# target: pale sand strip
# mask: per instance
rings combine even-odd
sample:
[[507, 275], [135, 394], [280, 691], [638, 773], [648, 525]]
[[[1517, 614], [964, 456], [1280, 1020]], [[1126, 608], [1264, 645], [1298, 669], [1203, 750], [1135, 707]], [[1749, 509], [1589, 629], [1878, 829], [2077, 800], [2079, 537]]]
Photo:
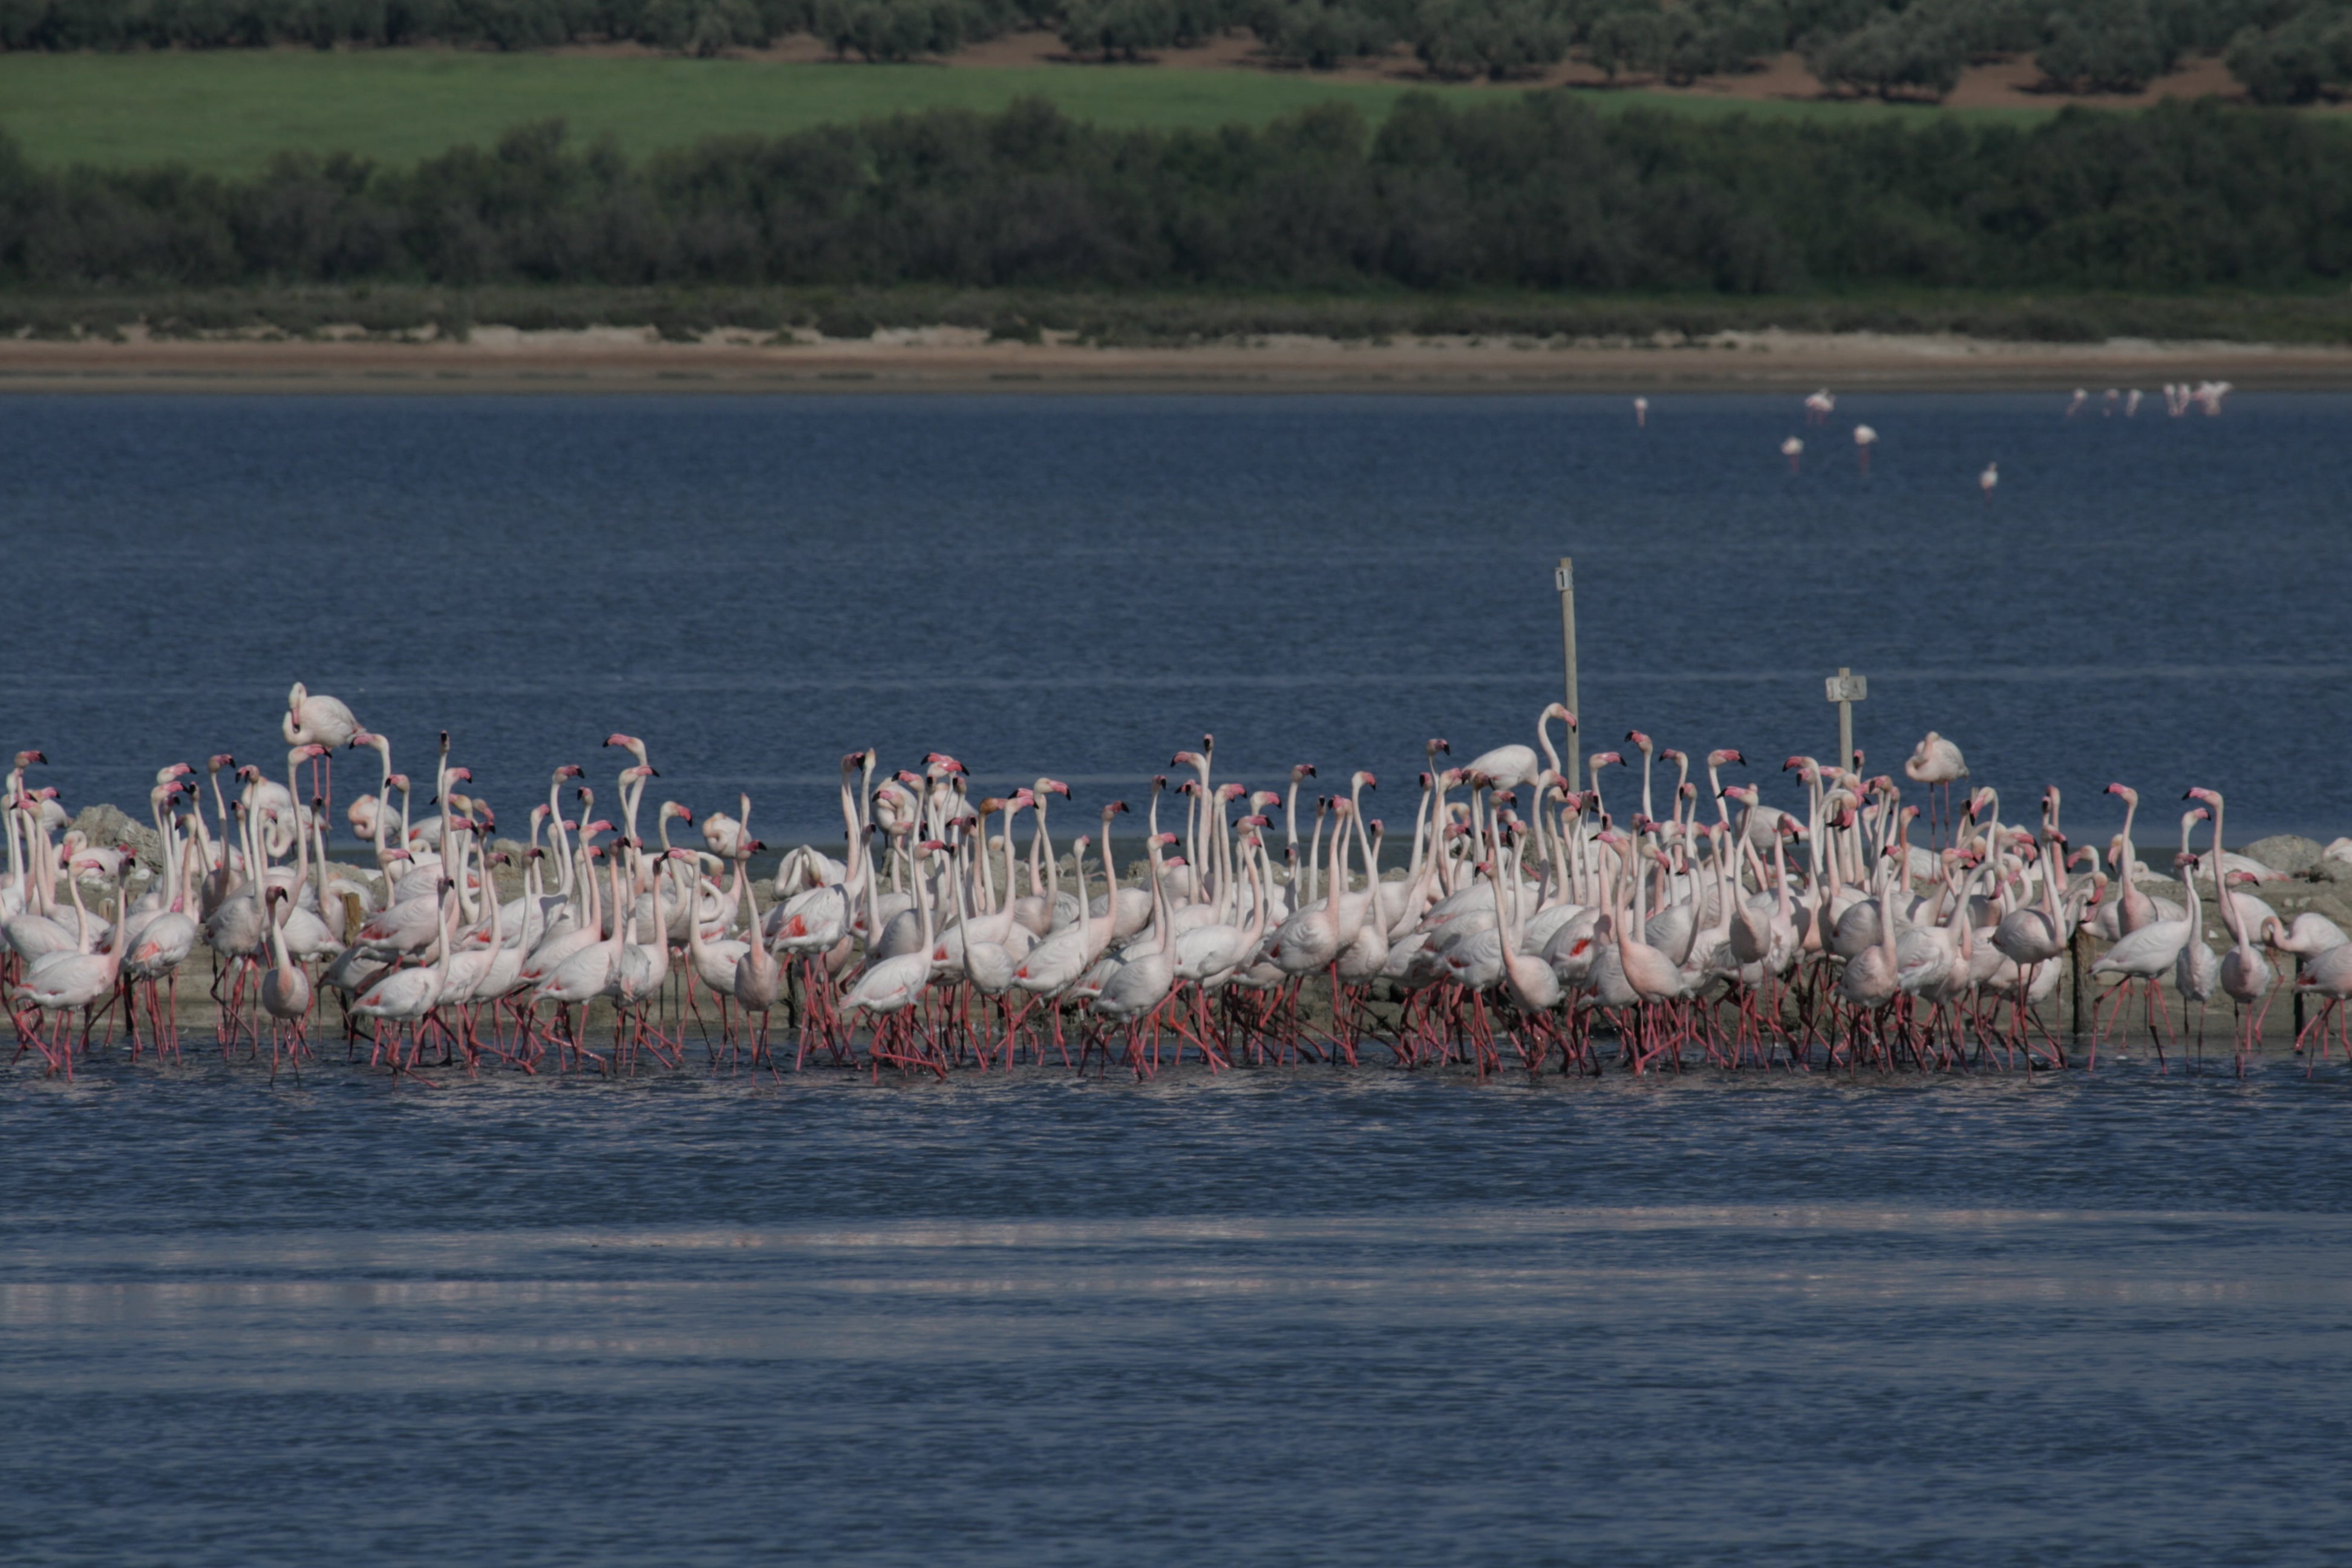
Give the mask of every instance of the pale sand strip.
[[234, 338], [68, 342], [0, 338], [0, 392], [188, 392], [350, 394], [457, 393], [1101, 392], [1620, 393], [1779, 391], [1816, 386], [1917, 391], [2155, 387], [2170, 381], [2231, 380], [2239, 390], [2352, 388], [2352, 348], [2122, 340], [2075, 345], [1879, 334], [1733, 333], [1675, 346], [1528, 339], [1411, 338], [1375, 343], [1288, 336], [1171, 348], [1095, 348], [1066, 342], [989, 342], [974, 329], [883, 331], [871, 340], [768, 340], [721, 332], [697, 342], [664, 342], [649, 328], [533, 332], [487, 325], [464, 342], [329, 337], [310, 341]]

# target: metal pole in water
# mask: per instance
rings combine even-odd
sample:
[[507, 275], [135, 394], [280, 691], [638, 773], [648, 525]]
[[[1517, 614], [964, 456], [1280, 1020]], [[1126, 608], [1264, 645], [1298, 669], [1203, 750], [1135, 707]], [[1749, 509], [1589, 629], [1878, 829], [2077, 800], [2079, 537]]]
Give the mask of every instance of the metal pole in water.
[[1853, 732], [1853, 703], [1867, 700], [1867, 678], [1853, 675], [1847, 667], [1841, 667], [1836, 676], [1825, 680], [1827, 700], [1839, 707], [1839, 752], [1841, 767], [1850, 773], [1855, 769]]
[[1579, 717], [1566, 737], [1567, 751], [1563, 760], [1566, 787], [1572, 791], [1580, 789], [1581, 708], [1580, 702], [1572, 557], [1560, 557], [1555, 574], [1555, 584], [1560, 597], [1565, 679], [1565, 703], [1570, 711]]
[[2072, 1035], [2078, 1041], [2086, 1031], [2084, 1016], [2085, 997], [2084, 981], [2084, 932], [2078, 928], [2069, 938], [2069, 949]]

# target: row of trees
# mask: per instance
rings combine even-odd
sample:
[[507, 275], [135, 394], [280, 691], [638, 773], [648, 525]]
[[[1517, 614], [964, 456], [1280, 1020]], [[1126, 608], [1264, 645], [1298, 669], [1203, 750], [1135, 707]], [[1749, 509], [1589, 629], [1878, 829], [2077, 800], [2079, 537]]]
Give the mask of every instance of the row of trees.
[[1017, 26], [1053, 26], [1076, 55], [1129, 59], [1245, 26], [1276, 60], [1321, 69], [1408, 45], [1433, 75], [1505, 79], [1542, 69], [1578, 49], [1605, 69], [1684, 79], [1749, 69], [1765, 58], [1793, 47], [1825, 85], [1887, 97], [1942, 97], [1972, 60], [2029, 53], [2054, 83], [2072, 89], [2136, 89], [2190, 52], [2221, 53], [2251, 95], [2263, 101], [2302, 101], [2352, 90], [2352, 0], [0, 0], [0, 50], [255, 47], [273, 43], [393, 45], [432, 40], [516, 49], [589, 39], [627, 39], [705, 56], [811, 33], [844, 55], [879, 60], [942, 54]]
[[2035, 289], [2340, 288], [2352, 274], [2352, 126], [2200, 103], [2124, 116], [2071, 110], [2039, 126], [1843, 125], [1589, 110], [1570, 94], [1546, 91], [1460, 109], [1410, 94], [1375, 132], [1346, 106], [1326, 106], [1258, 130], [1112, 132], [1073, 121], [1034, 100], [992, 118], [946, 111], [767, 137], [728, 137], [633, 163], [609, 143], [576, 148], [554, 122], [401, 169], [341, 156], [283, 155], [255, 179], [227, 181], [173, 167], [129, 172], [38, 169], [0, 139], [0, 285], [43, 288], [249, 287], [374, 280], [460, 286], [508, 283], [1265, 290], [1655, 289], [1769, 295], [1885, 286]]

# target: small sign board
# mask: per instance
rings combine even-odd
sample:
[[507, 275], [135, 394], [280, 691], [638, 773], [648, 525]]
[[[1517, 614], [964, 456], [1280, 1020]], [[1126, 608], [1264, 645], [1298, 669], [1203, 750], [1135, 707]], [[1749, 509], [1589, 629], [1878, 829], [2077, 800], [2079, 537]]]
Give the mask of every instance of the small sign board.
[[1867, 681], [1864, 676], [1842, 673], [1826, 679], [1825, 684], [1827, 700], [1831, 702], [1853, 702], [1865, 700], [1867, 696]]

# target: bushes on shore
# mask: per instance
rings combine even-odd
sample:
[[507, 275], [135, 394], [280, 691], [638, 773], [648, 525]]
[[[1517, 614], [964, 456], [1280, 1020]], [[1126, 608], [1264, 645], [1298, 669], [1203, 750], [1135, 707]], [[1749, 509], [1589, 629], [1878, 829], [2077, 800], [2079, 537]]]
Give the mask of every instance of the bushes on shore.
[[2231, 75], [2260, 102], [2303, 102], [2352, 92], [2352, 0], [0, 0], [0, 50], [107, 50], [445, 43], [520, 50], [588, 40], [635, 40], [682, 54], [713, 55], [808, 33], [843, 56], [889, 61], [940, 55], [1019, 26], [1051, 26], [1080, 58], [1132, 59], [1246, 26], [1273, 62], [1325, 69], [1407, 45], [1434, 77], [1506, 79], [1543, 69], [1576, 49], [1613, 76], [1629, 71], [1677, 82], [1751, 69], [1771, 55], [1795, 48], [1824, 86], [1885, 97], [1941, 98], [1972, 60], [2030, 54], [2053, 84], [2072, 90], [2136, 90], [2190, 53], [2222, 53]]
[[220, 180], [180, 169], [41, 171], [0, 139], [0, 284], [42, 288], [275, 285], [374, 279], [463, 286], [500, 283], [1194, 289], [1673, 289], [1754, 295], [1859, 287], [2149, 289], [2335, 287], [2352, 275], [2352, 126], [2200, 103], [2122, 116], [2072, 110], [2038, 127], [1813, 123], [1591, 111], [1563, 92], [1539, 92], [1461, 109], [1410, 94], [1375, 132], [1345, 106], [1323, 107], [1257, 130], [1112, 132], [1073, 121], [1034, 100], [992, 118], [946, 110], [769, 138], [728, 136], [633, 164], [609, 144], [575, 147], [554, 122], [403, 169], [339, 156], [283, 155], [253, 180]]

